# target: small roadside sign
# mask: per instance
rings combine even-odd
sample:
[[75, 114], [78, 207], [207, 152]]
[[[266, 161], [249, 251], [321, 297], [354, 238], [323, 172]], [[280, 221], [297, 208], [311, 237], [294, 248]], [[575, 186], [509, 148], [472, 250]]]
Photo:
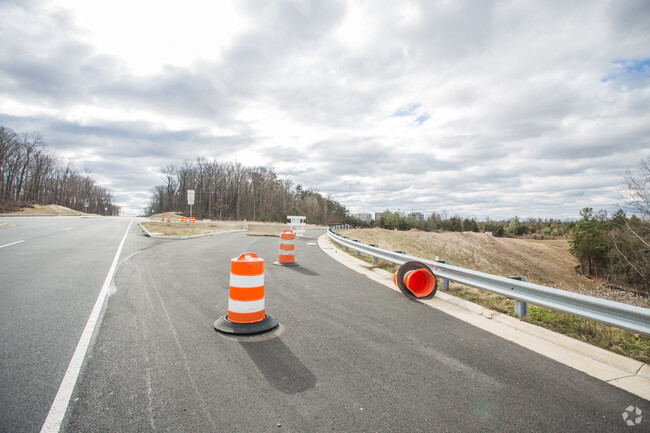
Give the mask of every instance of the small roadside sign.
[[187, 196], [188, 204], [190, 205], [194, 205], [195, 194], [195, 190], [187, 190]]

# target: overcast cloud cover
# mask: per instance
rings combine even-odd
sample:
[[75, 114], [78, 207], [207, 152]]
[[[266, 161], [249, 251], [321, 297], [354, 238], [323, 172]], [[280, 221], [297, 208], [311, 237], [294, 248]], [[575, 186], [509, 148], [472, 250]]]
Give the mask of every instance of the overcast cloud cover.
[[20, 132], [39, 131], [56, 154], [71, 161], [80, 172], [88, 168], [96, 180], [113, 192], [124, 214], [139, 214], [149, 201], [151, 189], [161, 182], [160, 168], [198, 157], [271, 167], [278, 175], [331, 196], [353, 211], [412, 210], [482, 218], [536, 217], [575, 218], [582, 207], [612, 210], [622, 203], [619, 192], [626, 169], [634, 169], [650, 152], [650, 0], [524, 1], [275, 1], [143, 0], [77, 1], [0, 0], [0, 124]]

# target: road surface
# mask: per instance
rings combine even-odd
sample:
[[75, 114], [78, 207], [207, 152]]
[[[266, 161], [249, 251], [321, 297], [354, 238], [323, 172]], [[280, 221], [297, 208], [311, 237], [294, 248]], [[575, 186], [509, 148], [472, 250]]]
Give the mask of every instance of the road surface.
[[33, 217], [29, 218], [0, 218], [0, 222], [11, 225], [0, 227], [0, 430], [10, 432], [39, 431], [58, 389], [121, 240], [130, 221], [124, 218]]
[[[650, 405], [647, 401], [474, 327], [384, 287], [340, 265], [313, 244], [323, 231], [308, 231], [308, 238], [296, 240], [296, 268], [274, 266], [280, 239], [272, 237], [251, 237], [239, 232], [195, 239], [174, 241], [147, 238], [134, 224], [125, 242], [106, 307], [68, 409], [62, 431], [156, 431], [233, 432], [474, 431], [647, 431]], [[246, 341], [225, 337], [214, 330], [213, 322], [227, 312], [230, 259], [244, 252], [254, 252], [265, 260], [266, 309], [282, 324], [280, 330], [263, 341]], [[20, 431], [38, 431], [46, 413], [13, 404], [24, 415], [12, 417]], [[627, 427], [621, 415], [630, 404], [648, 414], [637, 427]], [[16, 383], [11, 393], [20, 393], [23, 375], [18, 364], [6, 372], [3, 359], [2, 379], [10, 378]], [[92, 307], [92, 297], [81, 306], [71, 302], [79, 291], [66, 297], [82, 323]], [[94, 289], [108, 272], [105, 264], [91, 285]], [[115, 240], [128, 222], [115, 221]], [[17, 245], [0, 250], [0, 261], [5, 257]], [[22, 291], [39, 289], [24, 281]], [[2, 389], [3, 403], [12, 400]], [[44, 329], [33, 324], [34, 333]], [[29, 415], [39, 419], [30, 424]]]

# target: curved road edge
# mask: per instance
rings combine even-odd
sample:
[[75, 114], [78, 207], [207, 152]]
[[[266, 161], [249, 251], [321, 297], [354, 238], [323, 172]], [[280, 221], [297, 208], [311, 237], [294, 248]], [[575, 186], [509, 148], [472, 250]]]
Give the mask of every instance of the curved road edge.
[[138, 226], [143, 230], [148, 237], [157, 239], [178, 240], [184, 240], [204, 237], [217, 235], [225, 233], [237, 232], [246, 231], [246, 229], [242, 229], [230, 230], [219, 232], [214, 232], [201, 234], [185, 236], [167, 236], [154, 234], [150, 232], [143, 226], [141, 222], [138, 222]]
[[[423, 303], [482, 329], [556, 361], [650, 401], [650, 365], [605, 350], [552, 331], [519, 320], [439, 291], [432, 300], [418, 300]], [[322, 251], [345, 266], [395, 291], [400, 291], [393, 283], [392, 274], [353, 257], [335, 247], [327, 235], [323, 234], [318, 239], [318, 245]]]

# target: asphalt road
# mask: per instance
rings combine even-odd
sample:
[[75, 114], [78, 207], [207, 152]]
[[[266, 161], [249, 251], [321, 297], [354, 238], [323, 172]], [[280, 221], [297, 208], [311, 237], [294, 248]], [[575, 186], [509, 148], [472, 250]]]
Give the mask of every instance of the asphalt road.
[[[133, 225], [125, 244], [104, 314], [69, 407], [63, 431], [102, 432], [186, 431], [203, 432], [345, 432], [368, 431], [390, 432], [549, 431], [648, 431], [649, 402], [458, 320], [382, 286], [340, 265], [315, 246], [310, 246], [323, 231], [308, 231], [309, 238], [296, 241], [296, 268], [273, 266], [277, 257], [278, 237], [250, 237], [240, 232], [188, 240], [172, 241], [147, 238]], [[266, 260], [266, 310], [281, 323], [281, 330], [264, 341], [244, 341], [222, 336], [213, 329], [213, 322], [227, 312], [230, 259], [244, 252], [254, 252]], [[630, 405], [639, 407], [647, 415], [639, 426], [627, 427], [621, 413]], [[17, 393], [24, 376], [18, 366], [5, 373], [3, 357], [2, 381], [12, 375]], [[20, 245], [0, 249], [0, 261], [7, 251]], [[3, 403], [9, 400], [2, 388]]]
[[113, 259], [120, 241], [130, 221], [125, 218], [34, 217], [30, 218], [0, 218], [0, 221], [13, 225], [0, 227], [0, 432], [28, 432], [39, 431], [48, 412]]

